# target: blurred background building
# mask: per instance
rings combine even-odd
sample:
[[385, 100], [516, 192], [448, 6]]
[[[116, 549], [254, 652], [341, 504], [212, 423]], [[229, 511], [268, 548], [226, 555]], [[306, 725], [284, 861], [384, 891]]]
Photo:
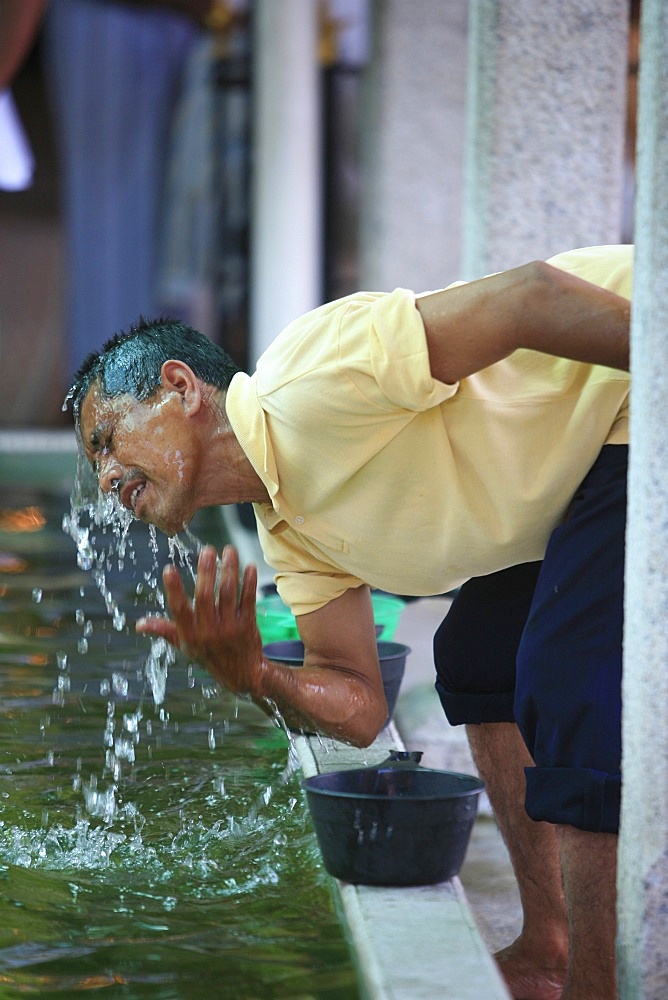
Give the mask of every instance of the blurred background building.
[[313, 306], [363, 287], [379, 290], [401, 285], [422, 291], [580, 245], [632, 239], [635, 94], [637, 4], [622, 0], [576, 0], [538, 7], [529, 0], [274, 0], [182, 1], [51, 0], [11, 89], [35, 156], [34, 183], [25, 191], [0, 191], [0, 427], [68, 426], [61, 408], [69, 377], [85, 353], [144, 313], [180, 316], [223, 344], [245, 368], [287, 322]]
[[[665, 360], [668, 307], [668, 220], [663, 186], [668, 175], [668, 9], [663, 1], [629, 0], [379, 0], [0, 0], [0, 188], [6, 173], [6, 98], [13, 95], [32, 150], [33, 181], [25, 190], [0, 189], [0, 434], [18, 449], [30, 428], [46, 428], [49, 449], [56, 429], [72, 426], [61, 406], [74, 364], [140, 313], [167, 312], [181, 316], [224, 345], [247, 368], [288, 321], [319, 303], [363, 287], [386, 291], [400, 285], [424, 291], [583, 245], [635, 241], [638, 248], [632, 331], [634, 398], [628, 554], [625, 673], [625, 787], [620, 845], [620, 997], [665, 997], [665, 909], [668, 896], [668, 728], [665, 723], [668, 688], [668, 571], [665, 540], [668, 509]], [[40, 7], [39, 22], [18, 68], [7, 57], [6, 12]], [[640, 61], [639, 140], [636, 144], [636, 77]]]

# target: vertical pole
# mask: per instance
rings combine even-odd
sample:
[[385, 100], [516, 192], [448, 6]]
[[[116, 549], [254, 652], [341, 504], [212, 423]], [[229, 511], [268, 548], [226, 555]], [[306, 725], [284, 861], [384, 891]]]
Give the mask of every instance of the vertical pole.
[[285, 325], [320, 303], [321, 285], [320, 110], [318, 57], [318, 4], [310, 0], [257, 0], [254, 17], [255, 51], [251, 261], [251, 365]]
[[618, 898], [618, 968], [621, 1000], [663, 1000], [668, 994], [668, 938], [665, 930], [668, 913], [668, 206], [665, 199], [668, 176], [668, 7], [664, 0], [642, 0], [637, 161], [636, 241], [637, 247], [631, 346], [633, 385], [626, 568], [622, 818], [619, 851]]

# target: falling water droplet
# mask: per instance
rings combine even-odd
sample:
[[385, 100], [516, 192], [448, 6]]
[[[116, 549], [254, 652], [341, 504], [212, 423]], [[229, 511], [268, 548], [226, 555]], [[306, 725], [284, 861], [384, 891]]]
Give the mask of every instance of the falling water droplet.
[[129, 684], [127, 678], [124, 674], [115, 671], [112, 675], [112, 690], [118, 695], [125, 697], [128, 695]]

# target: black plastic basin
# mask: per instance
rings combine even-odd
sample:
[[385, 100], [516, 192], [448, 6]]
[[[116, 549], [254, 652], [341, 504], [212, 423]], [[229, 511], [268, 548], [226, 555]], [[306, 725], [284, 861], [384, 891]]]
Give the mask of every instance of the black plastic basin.
[[[400, 643], [389, 641], [378, 641], [377, 646], [385, 695], [388, 707], [388, 721], [392, 718], [404, 674], [407, 655], [411, 652], [410, 647]], [[303, 642], [296, 640], [268, 643], [263, 646], [263, 652], [268, 658], [282, 663], [294, 665], [302, 665], [304, 656]]]
[[412, 758], [422, 754], [394, 755], [377, 767], [334, 772], [305, 779], [302, 783], [326, 869], [333, 876], [348, 883], [390, 886], [425, 885], [444, 881], [458, 874], [463, 864], [484, 783], [475, 776], [419, 767]]

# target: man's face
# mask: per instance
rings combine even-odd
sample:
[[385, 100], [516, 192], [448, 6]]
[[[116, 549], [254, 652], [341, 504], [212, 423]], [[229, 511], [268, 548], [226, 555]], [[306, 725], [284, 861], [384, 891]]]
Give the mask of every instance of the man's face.
[[84, 399], [80, 416], [80, 435], [87, 456], [97, 475], [100, 487], [105, 493], [115, 489], [122, 504], [142, 520], [156, 525], [169, 536], [178, 532], [191, 520], [197, 509], [194, 489], [198, 450], [191, 423], [185, 416], [182, 396], [177, 391], [161, 388], [148, 400], [141, 402], [127, 394], [106, 398], [94, 384]]

